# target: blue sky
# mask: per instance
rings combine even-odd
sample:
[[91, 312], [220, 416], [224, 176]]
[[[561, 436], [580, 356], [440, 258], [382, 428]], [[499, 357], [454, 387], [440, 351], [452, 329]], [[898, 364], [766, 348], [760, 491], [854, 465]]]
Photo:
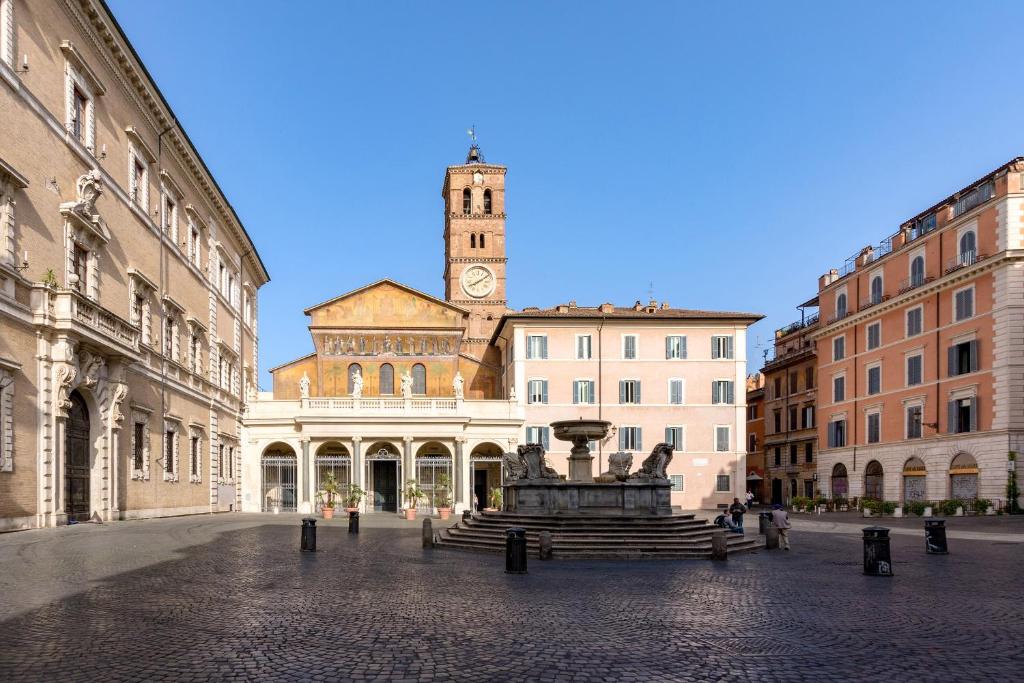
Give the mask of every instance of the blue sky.
[[765, 3], [451, 2], [295, 3], [284, 13], [280, 2], [181, 0], [171, 3], [107, 0], [250, 232], [273, 278], [260, 294], [261, 384], [269, 389], [268, 368], [311, 351], [303, 308], [385, 276], [443, 296], [442, 183], [445, 165], [462, 162], [469, 142], [464, 130], [475, 123], [487, 160], [507, 165], [509, 305], [516, 308], [564, 302], [630, 304], [649, 295], [678, 307], [755, 311], [768, 316], [751, 331], [751, 370], [777, 327], [799, 318], [795, 305], [816, 294], [817, 277], [859, 249], [892, 233], [899, 223], [1024, 150], [1019, 28], [1024, 22], [1024, 3]]

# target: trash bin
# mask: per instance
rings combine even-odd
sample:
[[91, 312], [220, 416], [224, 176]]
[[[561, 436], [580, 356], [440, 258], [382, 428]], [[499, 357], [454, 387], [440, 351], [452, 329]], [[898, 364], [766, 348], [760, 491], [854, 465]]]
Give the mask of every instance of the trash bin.
[[945, 524], [945, 520], [937, 519], [929, 519], [925, 521], [925, 530], [926, 554], [948, 554], [948, 548]]
[[349, 512], [348, 528], [348, 532], [350, 533], [359, 534], [359, 514], [358, 510], [353, 510]]
[[890, 547], [889, 529], [879, 526], [863, 527], [864, 561], [863, 571], [865, 575], [876, 576], [893, 576]]
[[527, 573], [527, 546], [524, 528], [513, 527], [506, 530], [506, 573], [515, 574], [523, 574]]
[[302, 520], [300, 550], [303, 552], [316, 552], [316, 518], [303, 518]]
[[759, 526], [759, 534], [766, 534], [768, 528], [772, 526], [772, 512], [760, 512], [758, 516]]

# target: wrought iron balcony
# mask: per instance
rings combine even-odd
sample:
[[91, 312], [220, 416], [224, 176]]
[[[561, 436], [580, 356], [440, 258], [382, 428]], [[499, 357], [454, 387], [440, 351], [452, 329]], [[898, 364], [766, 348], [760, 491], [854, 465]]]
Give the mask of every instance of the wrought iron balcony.
[[920, 276], [903, 279], [897, 294], [902, 294], [925, 285], [935, 280], [935, 278], [931, 276]]
[[987, 255], [979, 254], [974, 250], [962, 252], [959, 256], [948, 261], [944, 270], [945, 275], [961, 268], [967, 267], [985, 259]]

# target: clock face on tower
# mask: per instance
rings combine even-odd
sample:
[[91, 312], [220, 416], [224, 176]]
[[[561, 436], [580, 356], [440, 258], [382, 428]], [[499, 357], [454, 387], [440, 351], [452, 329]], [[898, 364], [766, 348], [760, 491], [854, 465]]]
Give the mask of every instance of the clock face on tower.
[[496, 284], [496, 279], [492, 271], [483, 265], [476, 264], [470, 266], [463, 271], [460, 278], [463, 291], [468, 295], [475, 298], [481, 298], [490, 294], [494, 291]]

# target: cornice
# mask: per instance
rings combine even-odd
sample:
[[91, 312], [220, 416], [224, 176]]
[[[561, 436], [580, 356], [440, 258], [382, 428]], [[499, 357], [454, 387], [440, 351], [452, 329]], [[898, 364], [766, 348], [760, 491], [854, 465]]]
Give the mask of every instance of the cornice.
[[507, 257], [480, 257], [476, 258], [468, 257], [449, 257], [449, 263], [465, 263], [469, 264], [474, 263], [507, 263]]

